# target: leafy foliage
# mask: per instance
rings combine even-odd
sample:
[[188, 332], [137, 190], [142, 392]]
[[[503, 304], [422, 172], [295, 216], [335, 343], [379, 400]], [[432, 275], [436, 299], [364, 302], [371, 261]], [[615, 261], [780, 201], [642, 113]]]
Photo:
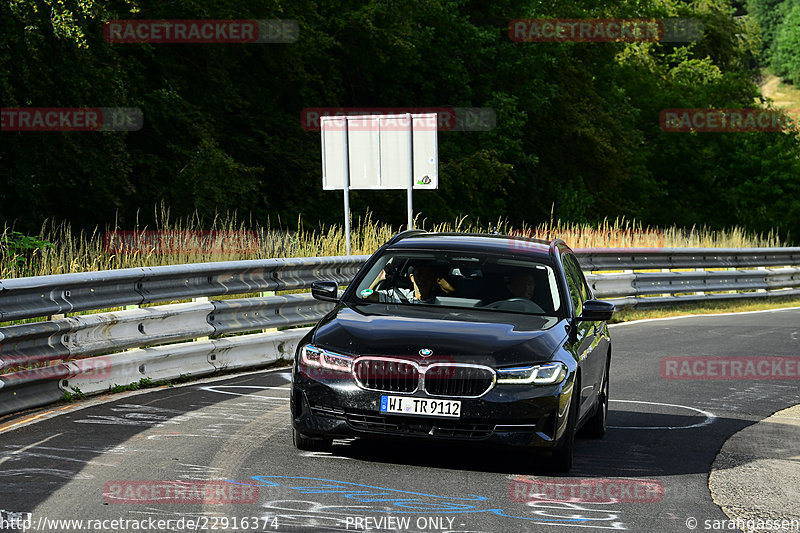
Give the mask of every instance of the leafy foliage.
[[748, 13], [755, 19], [758, 24], [760, 29], [761, 45], [761, 51], [765, 54], [765, 58], [768, 62], [771, 53], [771, 49], [774, 42], [777, 30], [783, 20], [785, 14], [783, 10], [783, 5], [787, 0], [747, 0], [746, 4]]
[[72, 402], [85, 399], [86, 397], [79, 387], [70, 387], [71, 391], [63, 391], [63, 400], [66, 402]]
[[36, 237], [28, 236], [16, 231], [5, 231], [0, 237], [0, 255], [3, 264], [12, 265], [15, 270], [23, 275], [32, 275], [37, 269], [37, 260], [45, 250], [53, 248], [53, 244], [46, 240]]
[[772, 64], [776, 74], [790, 81], [795, 85], [800, 85], [800, 0], [786, 3], [786, 16], [776, 31], [775, 41], [773, 47]]
[[[555, 217], [580, 223], [626, 216], [647, 224], [720, 227], [743, 223], [751, 230], [800, 234], [795, 178], [800, 174], [800, 140], [791, 134], [683, 134], [662, 132], [657, 121], [662, 109], [680, 107], [751, 107], [758, 94], [752, 70], [757, 60], [757, 31], [723, 0], [686, 3], [675, 0], [618, 0], [603, 4], [581, 0], [564, 3], [528, 1], [414, 0], [394, 2], [342, 0], [285, 2], [261, 0], [243, 3], [232, 0], [155, 2], [138, 0], [2, 0], [0, 23], [0, 97], [4, 106], [139, 107], [146, 121], [139, 132], [47, 133], [2, 133], [3, 186], [0, 190], [0, 216], [24, 232], [35, 231], [43, 218], [67, 220], [81, 229], [111, 223], [124, 227], [147, 223], [154, 206], [165, 200], [177, 217], [197, 213], [211, 220], [217, 212], [237, 210], [254, 218], [328, 224], [341, 221], [341, 194], [321, 191], [319, 134], [301, 129], [300, 110], [315, 106], [390, 107], [436, 106], [491, 107], [497, 114], [497, 128], [486, 132], [442, 132], [439, 136], [441, 190], [416, 194], [415, 207], [431, 220], [448, 220], [465, 213], [474, 219], [537, 223]], [[110, 44], [103, 39], [104, 20], [134, 18], [280, 18], [298, 20], [301, 38], [293, 44], [190, 45]], [[695, 43], [516, 43], [507, 36], [508, 21], [528, 17], [646, 17], [696, 17], [704, 22], [705, 38]], [[775, 44], [775, 57], [795, 76], [797, 27], [777, 16], [779, 0], [748, 0], [748, 8], [760, 25], [765, 47]], [[355, 216], [370, 210], [377, 220], [400, 225], [406, 216], [402, 192], [353, 192], [351, 203]]]

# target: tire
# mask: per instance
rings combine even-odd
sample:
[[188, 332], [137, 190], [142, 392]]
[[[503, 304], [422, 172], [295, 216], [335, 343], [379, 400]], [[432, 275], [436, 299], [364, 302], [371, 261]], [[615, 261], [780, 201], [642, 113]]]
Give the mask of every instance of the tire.
[[304, 435], [293, 428], [293, 443], [298, 450], [316, 452], [330, 452], [332, 448], [332, 439], [318, 438], [311, 438]]
[[607, 362], [601, 387], [601, 391], [598, 397], [596, 412], [586, 423], [583, 428], [582, 435], [591, 438], [602, 438], [605, 434], [607, 430], [607, 422], [609, 395], [609, 366]]
[[567, 425], [565, 431], [556, 447], [552, 453], [550, 467], [552, 471], [564, 473], [568, 472], [572, 468], [573, 458], [574, 444], [578, 411], [578, 406], [580, 394], [580, 387], [578, 382], [576, 382], [571, 395]]

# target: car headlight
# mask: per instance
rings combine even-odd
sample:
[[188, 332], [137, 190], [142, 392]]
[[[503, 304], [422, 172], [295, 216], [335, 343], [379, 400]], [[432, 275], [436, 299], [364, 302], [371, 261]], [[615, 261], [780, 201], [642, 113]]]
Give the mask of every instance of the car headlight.
[[300, 349], [301, 358], [301, 362], [310, 367], [315, 367], [348, 373], [352, 371], [352, 357], [345, 355], [339, 354], [310, 345], [306, 345]]
[[497, 370], [497, 383], [522, 384], [550, 385], [559, 383], [564, 380], [568, 373], [568, 368], [562, 363], [556, 362], [546, 364]]

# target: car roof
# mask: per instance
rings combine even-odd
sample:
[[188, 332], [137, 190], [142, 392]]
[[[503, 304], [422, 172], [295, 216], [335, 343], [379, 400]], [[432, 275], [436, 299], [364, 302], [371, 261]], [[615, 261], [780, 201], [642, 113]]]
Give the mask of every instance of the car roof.
[[389, 244], [389, 250], [408, 249], [442, 249], [464, 251], [478, 251], [514, 255], [523, 255], [535, 257], [540, 259], [550, 257], [552, 245], [563, 241], [550, 242], [543, 240], [510, 235], [465, 233], [408, 232], [407, 236], [397, 235]]

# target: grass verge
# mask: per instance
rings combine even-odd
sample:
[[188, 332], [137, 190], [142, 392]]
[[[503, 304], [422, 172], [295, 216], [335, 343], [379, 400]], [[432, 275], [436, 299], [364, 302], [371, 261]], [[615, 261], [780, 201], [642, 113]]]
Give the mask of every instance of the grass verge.
[[786, 298], [768, 298], [743, 301], [726, 301], [702, 303], [681, 303], [666, 307], [642, 310], [632, 309], [622, 309], [616, 312], [610, 323], [621, 323], [637, 320], [701, 314], [713, 314], [743, 312], [786, 308], [795, 307], [800, 307], [800, 297], [788, 297]]
[[771, 70], [766, 68], [761, 70], [762, 81], [761, 90], [763, 96], [771, 99], [776, 107], [793, 110], [795, 111], [794, 115], [795, 119], [797, 111], [800, 110], [800, 88], [793, 85], [784, 83], [781, 79], [774, 75]]
[[[209, 221], [198, 218], [172, 219], [166, 207], [155, 213], [156, 223], [152, 226], [94, 228], [93, 232], [75, 231], [65, 222], [46, 221], [37, 236], [26, 236], [14, 231], [13, 226], [0, 226], [0, 279], [125, 268], [218, 261], [293, 257], [335, 256], [345, 255], [345, 235], [342, 227], [337, 225], [307, 231], [299, 219], [296, 228], [261, 225], [251, 220], [243, 221], [232, 215], [217, 217]], [[650, 228], [636, 221], [620, 219], [593, 224], [581, 224], [552, 220], [533, 225], [513, 226], [501, 218], [494, 222], [484, 223], [461, 217], [449, 223], [435, 223], [417, 218], [415, 227], [436, 231], [517, 234], [544, 239], [562, 238], [573, 248], [596, 247], [616, 248], [707, 247], [745, 248], [750, 247], [778, 247], [785, 245], [774, 231], [763, 234], [754, 234], [738, 227], [715, 231], [704, 228]], [[351, 238], [353, 255], [371, 254], [402, 228], [376, 221], [367, 213], [366, 217], [353, 219]]]

